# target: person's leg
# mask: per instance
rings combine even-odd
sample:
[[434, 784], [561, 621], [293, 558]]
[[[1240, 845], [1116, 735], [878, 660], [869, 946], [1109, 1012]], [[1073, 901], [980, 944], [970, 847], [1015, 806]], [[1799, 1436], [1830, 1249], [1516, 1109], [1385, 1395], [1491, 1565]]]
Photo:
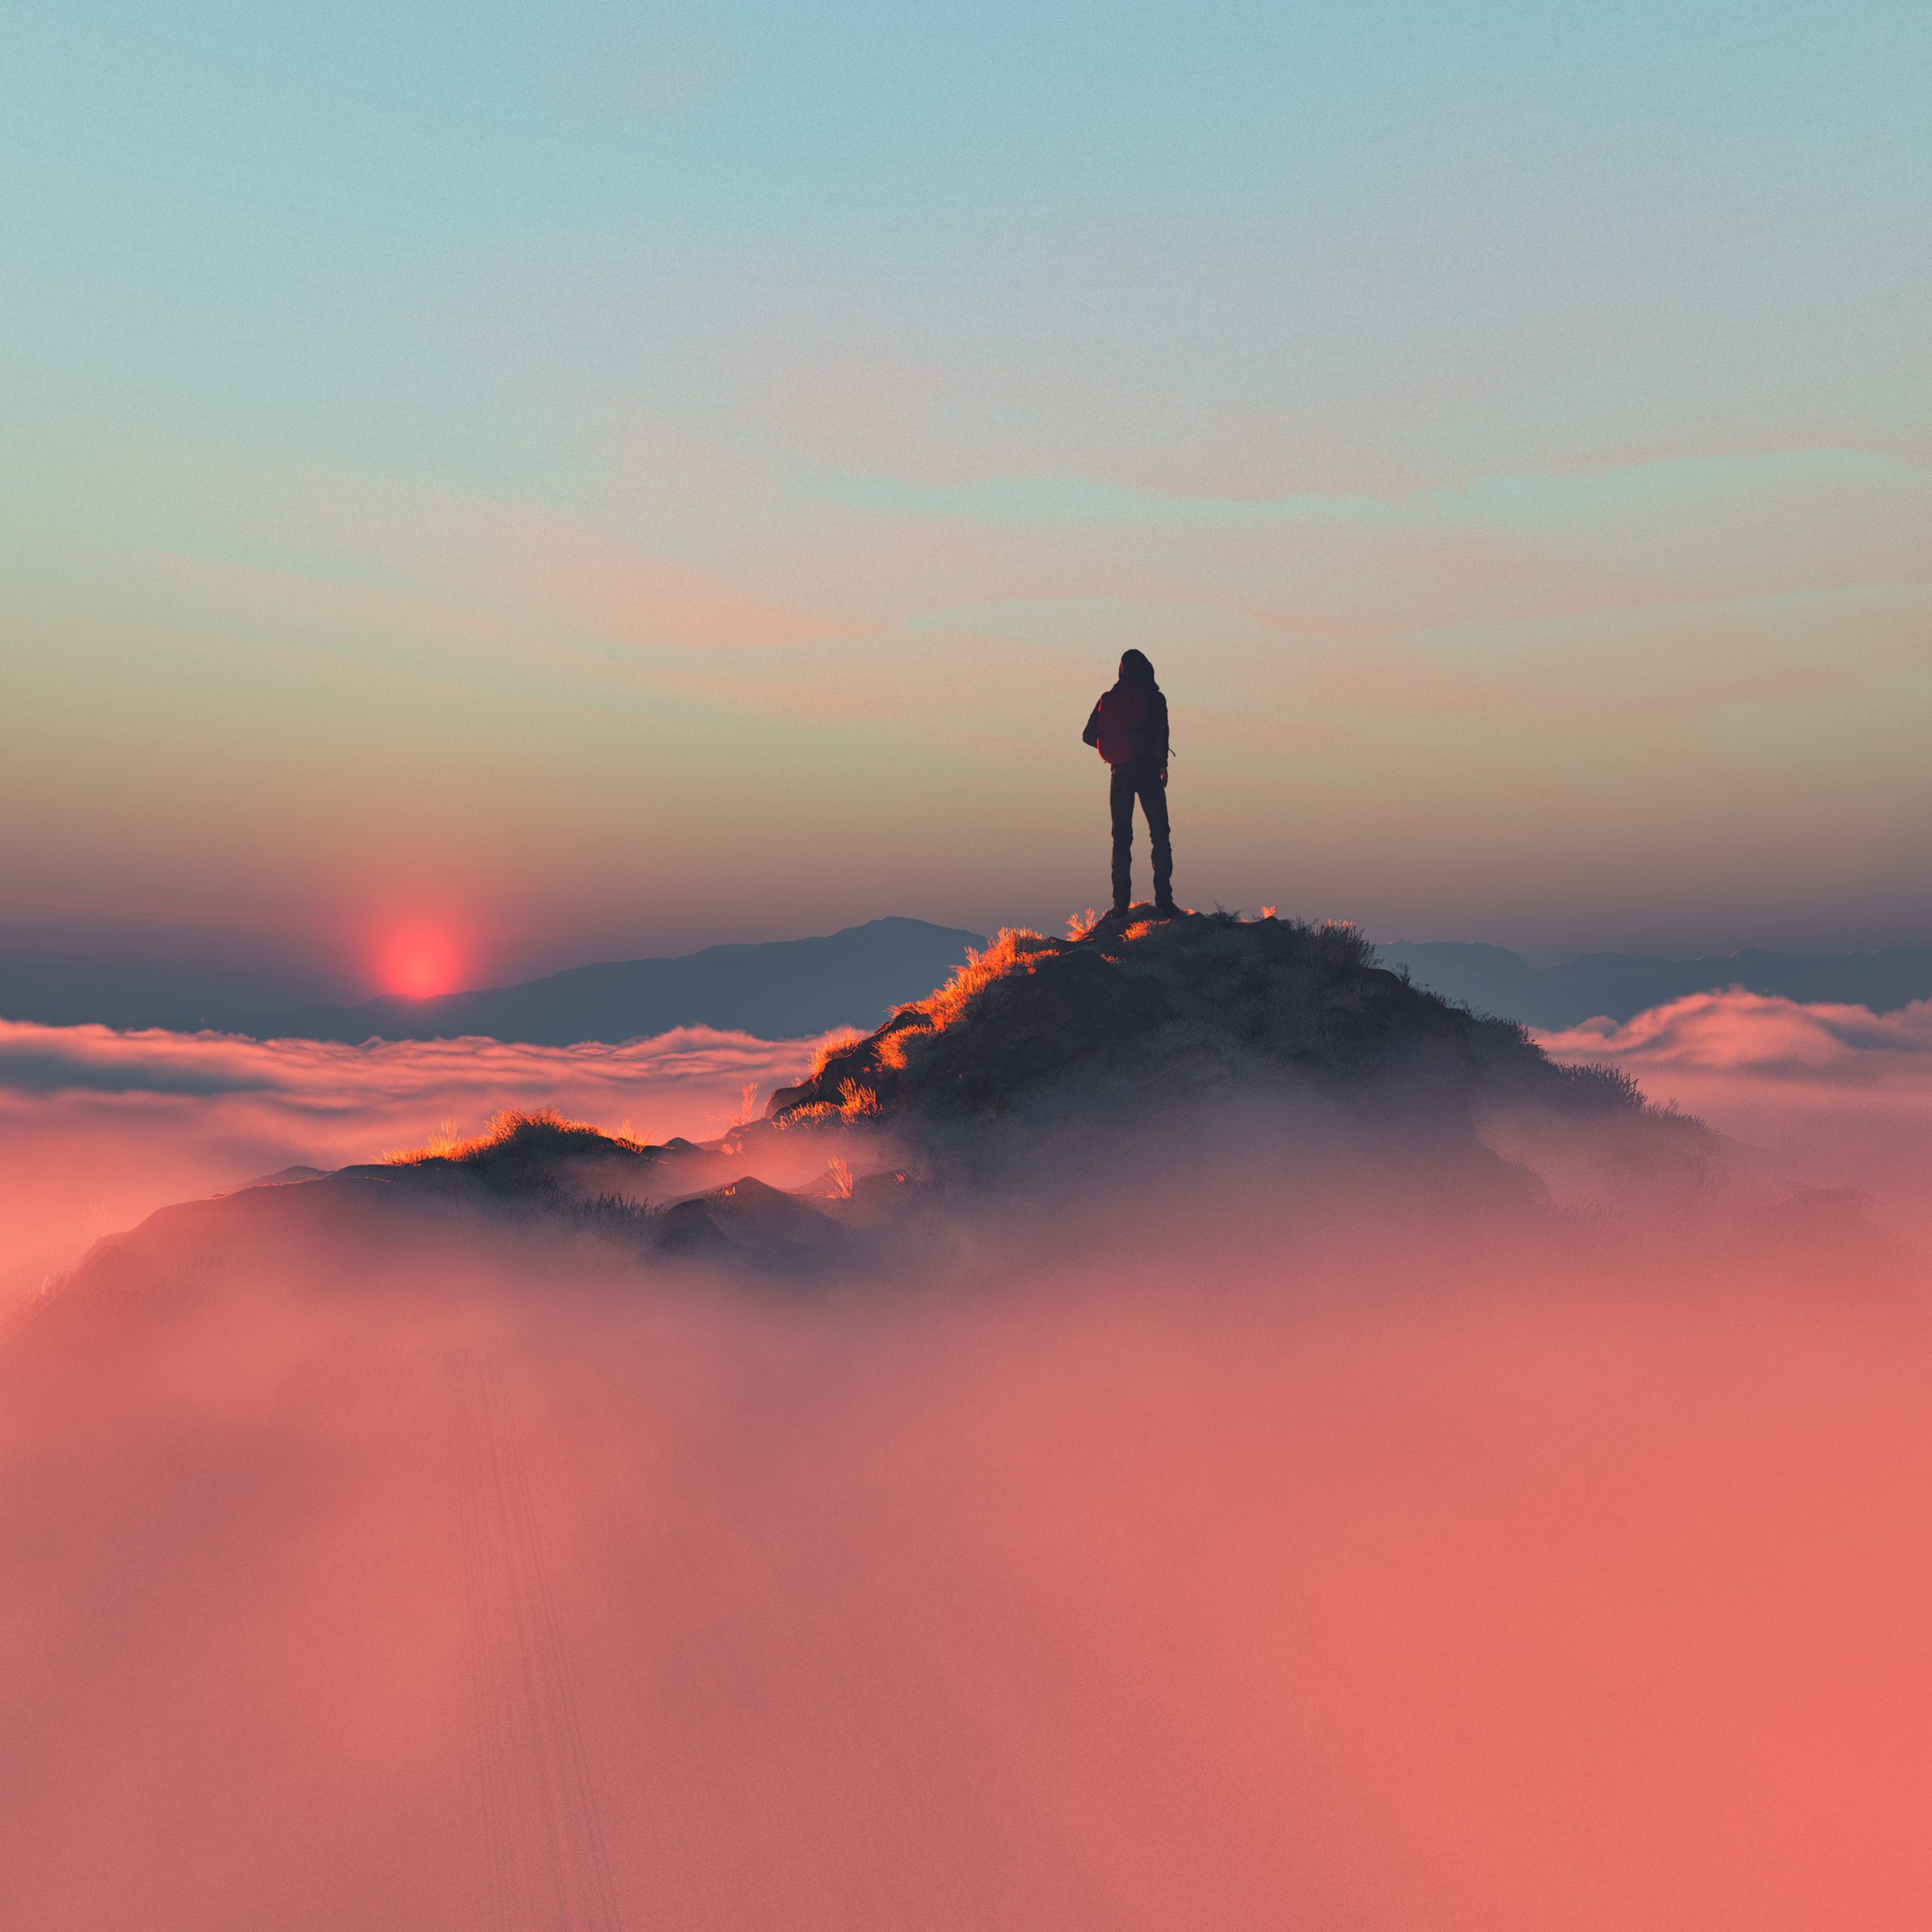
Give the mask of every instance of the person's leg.
[[1158, 909], [1172, 910], [1172, 857], [1167, 792], [1157, 771], [1152, 771], [1143, 778], [1137, 789], [1148, 823], [1151, 848], [1155, 900]]
[[1112, 891], [1114, 910], [1124, 913], [1130, 906], [1131, 894], [1131, 852], [1135, 791], [1133, 774], [1128, 769], [1118, 768], [1111, 769], [1109, 795], [1112, 843]]

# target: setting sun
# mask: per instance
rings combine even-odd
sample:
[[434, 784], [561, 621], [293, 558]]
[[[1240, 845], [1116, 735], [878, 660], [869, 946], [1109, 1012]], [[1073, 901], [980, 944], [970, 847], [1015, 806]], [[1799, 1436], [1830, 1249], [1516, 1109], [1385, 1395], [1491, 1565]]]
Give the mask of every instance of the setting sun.
[[427, 998], [458, 989], [461, 983], [461, 963], [456, 944], [448, 933], [432, 928], [414, 927], [395, 930], [384, 938], [380, 953], [378, 979], [383, 992], [409, 998]]

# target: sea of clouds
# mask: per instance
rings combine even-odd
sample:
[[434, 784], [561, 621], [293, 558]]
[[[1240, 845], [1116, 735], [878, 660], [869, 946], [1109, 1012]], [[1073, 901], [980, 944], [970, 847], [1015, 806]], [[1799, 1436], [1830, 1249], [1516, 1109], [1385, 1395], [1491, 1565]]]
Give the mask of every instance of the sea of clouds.
[[[1932, 1334], [1897, 1244], [1818, 1239], [1801, 1219], [1538, 1217], [1497, 1198], [1445, 1217], [1421, 1146], [1349, 1170], [1281, 1158], [1231, 1109], [1220, 1128], [1149, 1148], [1144, 1172], [1059, 1165], [1035, 1201], [953, 1201], [958, 1244], [888, 1279], [788, 1288], [724, 1272], [654, 1274], [608, 1248], [437, 1234], [343, 1278], [323, 1251], [214, 1260], [219, 1287], [162, 1263], [143, 1291], [63, 1319], [57, 1294], [0, 1352], [0, 1921], [173, 1932], [630, 1927], [1272, 1932], [1541, 1932], [1552, 1926], [1747, 1932], [1775, 1923], [1916, 1931], [1932, 1912], [1925, 1791]], [[811, 1051], [712, 1033], [566, 1051], [467, 1042], [363, 1048], [13, 1026], [0, 1035], [9, 1227], [51, 1254], [85, 1242], [79, 1203], [108, 1226], [291, 1161], [328, 1166], [535, 1104], [657, 1135], [721, 1127]], [[1931, 1112], [1925, 1009], [1884, 1018], [1726, 993], [1552, 1038], [1559, 1053], [1614, 1060], [1775, 1164], [1772, 1182], [1846, 1186], [1906, 1234]]]

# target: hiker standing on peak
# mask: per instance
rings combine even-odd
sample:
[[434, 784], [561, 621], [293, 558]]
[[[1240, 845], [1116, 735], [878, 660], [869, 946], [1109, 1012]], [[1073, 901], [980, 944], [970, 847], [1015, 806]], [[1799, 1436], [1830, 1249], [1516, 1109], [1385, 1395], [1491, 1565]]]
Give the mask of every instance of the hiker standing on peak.
[[1164, 917], [1176, 913], [1171, 888], [1172, 860], [1166, 787], [1170, 747], [1168, 706], [1149, 659], [1138, 650], [1129, 649], [1120, 660], [1118, 681], [1097, 700], [1085, 728], [1083, 742], [1095, 746], [1111, 768], [1110, 800], [1112, 836], [1112, 914], [1124, 918], [1131, 903], [1131, 857], [1134, 802], [1138, 798], [1146, 819], [1151, 844], [1155, 913]]

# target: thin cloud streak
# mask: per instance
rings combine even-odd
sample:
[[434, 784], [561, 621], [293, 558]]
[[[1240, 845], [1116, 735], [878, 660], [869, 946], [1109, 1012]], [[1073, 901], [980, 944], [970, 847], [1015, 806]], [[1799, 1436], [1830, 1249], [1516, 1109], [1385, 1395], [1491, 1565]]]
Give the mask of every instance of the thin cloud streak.
[[321, 1117], [432, 1104], [505, 1104], [533, 1091], [591, 1109], [632, 1094], [646, 1083], [655, 1091], [709, 1093], [718, 1081], [759, 1076], [808, 1060], [814, 1042], [774, 1042], [697, 1026], [614, 1046], [593, 1042], [555, 1048], [479, 1038], [349, 1045], [297, 1039], [262, 1041], [209, 1032], [189, 1035], [155, 1029], [125, 1032], [99, 1026], [52, 1026], [0, 1020], [0, 1093], [38, 1094], [77, 1092], [272, 1095], [291, 1108]]

